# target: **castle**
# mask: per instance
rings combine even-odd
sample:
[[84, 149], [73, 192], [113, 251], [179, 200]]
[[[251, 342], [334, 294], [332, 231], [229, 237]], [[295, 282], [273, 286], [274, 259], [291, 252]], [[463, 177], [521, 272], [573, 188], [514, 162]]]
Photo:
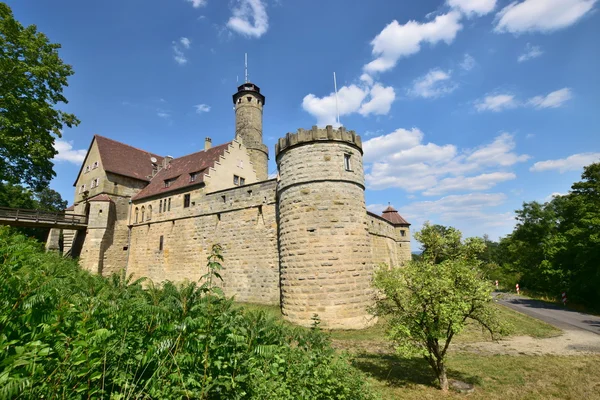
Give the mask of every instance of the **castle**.
[[[153, 154], [98, 135], [94, 136], [74, 185], [76, 189], [74, 203], [67, 212], [88, 215], [88, 230], [63, 232], [65, 251], [79, 257], [82, 268], [104, 275], [120, 272], [157, 281], [198, 280], [206, 271], [206, 259], [215, 243], [221, 244], [224, 250], [223, 291], [242, 302], [280, 305], [285, 319], [301, 325], [310, 325], [312, 316], [318, 313], [324, 327], [331, 328], [360, 329], [373, 323], [366, 310], [373, 298], [370, 282], [374, 266], [384, 263], [393, 268], [411, 258], [409, 224], [391, 206], [380, 215], [366, 211], [361, 138], [352, 131], [328, 126], [324, 129], [299, 130], [280, 139], [274, 148], [279, 177], [269, 180], [267, 168], [269, 151], [262, 139], [262, 122], [265, 99], [258, 86], [245, 82], [233, 96], [236, 118], [234, 140], [214, 147], [206, 137], [204, 150], [178, 158]], [[52, 230], [46, 247], [57, 248], [60, 231]]]

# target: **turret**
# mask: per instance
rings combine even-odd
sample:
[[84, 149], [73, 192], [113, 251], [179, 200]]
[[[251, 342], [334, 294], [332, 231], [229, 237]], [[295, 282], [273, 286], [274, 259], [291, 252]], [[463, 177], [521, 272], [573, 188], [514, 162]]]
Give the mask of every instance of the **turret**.
[[268, 179], [268, 147], [263, 143], [262, 134], [262, 125], [263, 107], [265, 103], [265, 98], [260, 92], [260, 88], [254, 84], [247, 82], [238, 87], [238, 91], [233, 95], [236, 117], [236, 129], [235, 134], [237, 139], [241, 140], [248, 150], [249, 155], [259, 180], [264, 180]]
[[364, 193], [364, 179], [361, 138], [353, 132], [329, 127], [323, 129], [300, 130], [280, 138], [276, 146], [276, 157], [280, 178], [278, 186], [280, 247], [281, 301], [284, 318], [296, 324], [311, 326], [313, 314], [318, 314], [324, 327], [331, 329], [360, 329], [375, 323], [375, 319], [367, 313], [367, 309], [372, 300], [371, 278], [373, 269]]

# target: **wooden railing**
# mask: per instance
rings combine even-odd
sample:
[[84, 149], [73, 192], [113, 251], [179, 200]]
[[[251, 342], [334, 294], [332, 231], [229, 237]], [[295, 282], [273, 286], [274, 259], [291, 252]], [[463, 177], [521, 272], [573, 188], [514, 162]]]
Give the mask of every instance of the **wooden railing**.
[[63, 211], [56, 212], [36, 210], [0, 207], [0, 224], [5, 223], [9, 225], [21, 225], [25, 224], [34, 226], [37, 225], [47, 225], [76, 226], [83, 227], [87, 225], [87, 216], [75, 214], [68, 214]]

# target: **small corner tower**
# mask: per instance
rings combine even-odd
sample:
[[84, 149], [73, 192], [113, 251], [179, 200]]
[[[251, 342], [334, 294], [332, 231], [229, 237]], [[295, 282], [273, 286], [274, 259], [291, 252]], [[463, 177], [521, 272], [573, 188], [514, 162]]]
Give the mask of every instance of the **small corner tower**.
[[237, 91], [233, 96], [236, 117], [235, 126], [235, 137], [240, 139], [247, 149], [257, 175], [258, 180], [264, 180], [268, 179], [268, 147], [263, 143], [262, 136], [262, 125], [263, 107], [265, 103], [265, 98], [260, 92], [260, 88], [253, 83], [247, 82], [238, 87]]

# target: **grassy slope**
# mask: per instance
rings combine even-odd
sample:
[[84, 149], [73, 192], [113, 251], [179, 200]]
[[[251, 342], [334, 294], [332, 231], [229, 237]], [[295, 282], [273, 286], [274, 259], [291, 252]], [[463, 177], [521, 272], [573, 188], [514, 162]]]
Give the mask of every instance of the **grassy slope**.
[[[475, 384], [476, 392], [468, 396], [471, 399], [600, 399], [600, 356], [486, 356], [467, 353], [454, 353], [449, 356], [449, 375], [451, 379], [456, 379]], [[332, 331], [331, 335], [336, 347], [346, 350], [353, 355], [353, 364], [371, 376], [374, 387], [380, 392], [383, 399], [437, 399], [441, 396], [430, 368], [425, 361], [419, 358], [401, 358], [393, 354], [385, 338], [385, 324], [380, 322], [371, 328], [360, 331]], [[544, 338], [559, 335], [561, 331], [543, 322], [501, 306], [497, 306], [503, 319], [512, 325], [512, 335], [527, 335], [537, 338]], [[464, 343], [490, 340], [489, 335], [485, 335], [476, 325], [471, 325], [455, 339], [456, 343]], [[276, 317], [282, 318], [278, 306], [264, 306], [243, 304], [244, 308], [261, 309]], [[466, 396], [452, 393], [443, 398], [462, 398]]]

